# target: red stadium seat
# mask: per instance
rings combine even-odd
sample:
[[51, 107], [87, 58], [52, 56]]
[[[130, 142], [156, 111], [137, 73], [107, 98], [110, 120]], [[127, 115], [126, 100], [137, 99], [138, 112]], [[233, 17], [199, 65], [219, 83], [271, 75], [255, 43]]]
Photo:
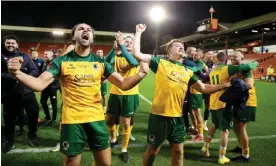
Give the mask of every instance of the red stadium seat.
[[[62, 50], [61, 54], [63, 53], [68, 46], [68, 44], [64, 44], [60, 43], [56, 44], [57, 43], [36, 43], [26, 42], [24, 43], [20, 43], [20, 49], [21, 51], [26, 53], [30, 55], [30, 48], [36, 49], [38, 51], [39, 57], [44, 58], [44, 51], [47, 50]], [[102, 49], [105, 55], [111, 50], [113, 46], [105, 45], [93, 45], [92, 48], [92, 52], [95, 53], [98, 49]]]

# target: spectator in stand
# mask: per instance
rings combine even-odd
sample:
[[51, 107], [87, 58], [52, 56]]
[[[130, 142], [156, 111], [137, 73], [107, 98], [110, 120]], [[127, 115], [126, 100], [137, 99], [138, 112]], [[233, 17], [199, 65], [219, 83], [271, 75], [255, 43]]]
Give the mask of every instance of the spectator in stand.
[[271, 64], [267, 69], [267, 73], [266, 80], [269, 81], [269, 80], [274, 81], [272, 79], [272, 75], [270, 74], [274, 73], [274, 69]]
[[259, 71], [262, 75], [263, 77], [264, 72], [264, 68], [262, 66], [259, 70]]

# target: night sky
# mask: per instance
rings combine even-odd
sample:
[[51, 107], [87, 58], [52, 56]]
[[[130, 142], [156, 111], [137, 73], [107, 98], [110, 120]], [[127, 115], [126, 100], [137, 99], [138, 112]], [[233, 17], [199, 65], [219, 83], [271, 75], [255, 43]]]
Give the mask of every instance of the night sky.
[[187, 1], [167, 2], [136, 2], [134, 1], [110, 2], [44, 2], [2, 2], [2, 19], [2, 25], [32, 26], [37, 27], [71, 28], [77, 23], [85, 22], [93, 26], [95, 30], [104, 31], [114, 31], [135, 32], [135, 25], [138, 23], [145, 23], [147, 26], [147, 31], [143, 36], [143, 40], [147, 39], [148, 47], [154, 47], [154, 41], [155, 28], [154, 23], [149, 20], [149, 12], [150, 8], [156, 5], [161, 5], [165, 10], [167, 14], [167, 19], [162, 22], [160, 30], [161, 36], [161, 44], [164, 37], [169, 36], [176, 38], [184, 37], [193, 33], [197, 27], [196, 22], [210, 17], [209, 10], [212, 4], [216, 12], [215, 11], [214, 17], [219, 19], [219, 22], [231, 23], [272, 12], [275, 11], [275, 2], [220, 2], [191, 2]]

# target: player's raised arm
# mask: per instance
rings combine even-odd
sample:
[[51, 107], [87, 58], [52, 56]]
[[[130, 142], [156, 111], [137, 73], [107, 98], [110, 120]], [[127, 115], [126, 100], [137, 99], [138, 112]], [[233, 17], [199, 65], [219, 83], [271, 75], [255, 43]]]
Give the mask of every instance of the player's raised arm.
[[108, 63], [113, 64], [114, 62], [115, 51], [117, 47], [117, 43], [118, 42], [114, 41], [114, 46], [113, 47], [108, 53], [105, 57], [105, 59]]
[[54, 79], [53, 75], [49, 72], [44, 72], [37, 78], [26, 74], [21, 71], [20, 69], [23, 62], [23, 59], [18, 57], [13, 58], [9, 59], [8, 64], [8, 68], [11, 75], [19, 81], [26, 85], [28, 87], [34, 90], [35, 91], [41, 91], [47, 87], [48, 85], [54, 81]]
[[228, 66], [228, 70], [229, 76], [231, 76], [235, 74], [236, 73], [240, 72], [244, 72], [256, 69], [258, 65], [258, 62], [255, 62], [247, 64], [243, 64], [236, 66], [230, 65]]
[[115, 37], [117, 42], [118, 43], [120, 48], [122, 52], [122, 54], [126, 59], [128, 63], [132, 66], [138, 66], [139, 64], [139, 63], [128, 51], [125, 45], [124, 46], [125, 40], [124, 42], [123, 34], [119, 31], [116, 35]]
[[151, 59], [151, 55], [147, 54], [145, 54], [141, 53], [140, 49], [140, 45], [141, 35], [146, 29], [146, 25], [144, 24], [139, 24], [137, 25], [136, 26], [136, 31], [134, 39], [133, 52], [134, 57], [139, 61], [143, 61], [148, 63], [149, 64]]
[[190, 79], [192, 79], [193, 83], [191, 86], [198, 91], [205, 94], [209, 94], [214, 93], [218, 91], [222, 90], [231, 86], [230, 82], [226, 83], [224, 83], [217, 85], [205, 84], [203, 83], [194, 76]]
[[68, 46], [63, 54], [64, 55], [70, 52], [75, 49], [75, 45], [72, 44]]
[[149, 72], [149, 68], [148, 63], [142, 62], [140, 62], [140, 68], [139, 73], [133, 76], [125, 78], [122, 77], [119, 73], [115, 72], [110, 75], [107, 79], [113, 84], [119, 88], [125, 91], [130, 89], [137, 85], [148, 73]]

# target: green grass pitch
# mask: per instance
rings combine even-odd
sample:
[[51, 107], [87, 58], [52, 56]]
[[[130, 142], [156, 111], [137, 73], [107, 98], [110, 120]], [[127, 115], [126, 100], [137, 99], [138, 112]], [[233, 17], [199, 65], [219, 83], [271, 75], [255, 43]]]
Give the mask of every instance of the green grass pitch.
[[[276, 84], [256, 81], [258, 104], [256, 122], [248, 124], [248, 133], [250, 137], [259, 136], [271, 136], [271, 138], [250, 140], [250, 157], [251, 155], [250, 165], [259, 166], [269, 166], [276, 165], [276, 160], [275, 156], [276, 148], [276, 131], [275, 127], [276, 123]], [[30, 152], [21, 153], [1, 154], [1, 164], [4, 166], [16, 166], [20, 165], [29, 166], [48, 166], [63, 165], [63, 158], [61, 152], [42, 152], [38, 153]], [[217, 165], [219, 143], [211, 143], [211, 157], [205, 158], [200, 154], [201, 143], [197, 144], [186, 144], [184, 150], [185, 165], [202, 166]], [[130, 145], [137, 144], [146, 144], [146, 138], [148, 116], [151, 108], [149, 104], [140, 98], [140, 106], [135, 115], [135, 124], [132, 133], [136, 138], [136, 141], [130, 141]], [[40, 146], [36, 148], [54, 147], [59, 139], [59, 123], [51, 126], [39, 126], [38, 134], [40, 139]], [[131, 162], [128, 164], [124, 164], [119, 158], [120, 148], [112, 149], [112, 165], [115, 166], [129, 165], [134, 166], [141, 166], [143, 154], [146, 149], [145, 145], [138, 147], [134, 147], [127, 149], [131, 156]], [[154, 95], [155, 81], [154, 73], [150, 73], [139, 85], [139, 89], [141, 94], [151, 101], [152, 101]], [[166, 166], [170, 165], [171, 159], [170, 148], [167, 146], [168, 142], [164, 142], [164, 145], [161, 149], [160, 153], [157, 157], [154, 165], [162, 166]], [[27, 145], [27, 140], [22, 136], [16, 136], [15, 144], [17, 149], [27, 149], [32, 148]], [[85, 150], [82, 156], [81, 165], [87, 166], [91, 165], [93, 158], [89, 150]], [[236, 145], [236, 141], [230, 141], [227, 149], [233, 149]], [[238, 155], [228, 152], [226, 155], [231, 158]], [[231, 161], [230, 165], [248, 165], [250, 164], [235, 163]], [[44, 118], [44, 114], [40, 107], [40, 118]], [[229, 138], [234, 138], [235, 136], [232, 130], [231, 132]], [[219, 132], [217, 132], [214, 138], [219, 138]], [[60, 99], [58, 105], [60, 111]], [[108, 84], [108, 89], [110, 89], [110, 84]], [[58, 113], [58, 118], [59, 120], [60, 113]], [[205, 136], [208, 133], [204, 132]], [[118, 141], [121, 141], [120, 136]], [[209, 125], [211, 121], [209, 118]]]

